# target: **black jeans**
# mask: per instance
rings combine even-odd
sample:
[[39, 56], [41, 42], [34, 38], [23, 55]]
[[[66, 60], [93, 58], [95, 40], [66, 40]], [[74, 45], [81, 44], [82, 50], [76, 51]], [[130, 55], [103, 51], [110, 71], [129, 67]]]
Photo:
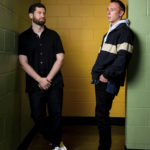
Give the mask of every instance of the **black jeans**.
[[95, 111], [96, 119], [99, 131], [99, 146], [98, 150], [110, 150], [111, 146], [111, 125], [110, 121], [109, 112], [111, 108], [113, 99], [114, 99], [115, 95], [111, 94], [107, 92], [106, 93], [107, 83], [99, 82], [96, 86], [95, 84], [96, 100], [96, 109]]
[[[62, 109], [63, 89], [62, 87], [55, 87], [51, 88], [50, 86], [50, 89], [46, 90], [47, 91], [42, 90], [34, 92], [30, 92], [29, 95], [30, 104], [31, 108], [31, 116], [33, 119], [38, 129], [43, 135], [46, 139], [52, 142], [52, 147], [59, 146], [62, 136], [62, 123], [61, 119]], [[48, 107], [48, 112], [47, 114], [46, 108], [46, 104]]]

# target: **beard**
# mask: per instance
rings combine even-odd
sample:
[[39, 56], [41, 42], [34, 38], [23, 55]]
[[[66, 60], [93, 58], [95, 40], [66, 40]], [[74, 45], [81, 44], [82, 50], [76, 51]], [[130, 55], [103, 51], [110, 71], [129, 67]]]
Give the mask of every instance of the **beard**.
[[43, 26], [45, 24], [46, 20], [45, 19], [42, 21], [39, 20], [35, 18], [33, 18], [33, 22], [38, 25], [41, 26]]

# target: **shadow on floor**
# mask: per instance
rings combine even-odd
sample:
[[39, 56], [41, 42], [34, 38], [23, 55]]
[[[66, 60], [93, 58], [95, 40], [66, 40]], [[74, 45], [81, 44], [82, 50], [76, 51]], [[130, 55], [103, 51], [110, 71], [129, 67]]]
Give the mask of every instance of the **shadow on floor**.
[[[64, 126], [63, 129], [63, 141], [66, 146], [67, 146], [68, 150], [97, 150], [98, 144], [98, 131], [96, 126], [94, 125], [79, 125], [81, 126], [75, 125], [77, 126], [71, 125], [73, 126]], [[125, 140], [125, 127], [123, 126], [112, 126], [112, 146], [111, 150], [124, 150]], [[49, 148], [49, 143], [43, 138], [41, 134], [38, 133], [34, 138], [29, 146], [27, 150], [51, 150], [50, 146]]]

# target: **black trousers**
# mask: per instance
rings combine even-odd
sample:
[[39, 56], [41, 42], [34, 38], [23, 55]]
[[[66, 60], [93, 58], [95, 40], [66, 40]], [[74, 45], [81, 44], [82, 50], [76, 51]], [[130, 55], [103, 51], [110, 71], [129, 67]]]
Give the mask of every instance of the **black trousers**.
[[106, 93], [107, 83], [99, 82], [96, 86], [95, 84], [96, 100], [96, 109], [95, 111], [96, 119], [99, 131], [99, 146], [98, 150], [110, 150], [111, 146], [111, 125], [110, 121], [109, 112], [111, 108], [113, 99], [114, 99], [115, 95], [111, 94], [107, 92]]
[[[51, 88], [50, 86], [50, 89], [46, 90], [41, 90], [34, 92], [29, 92], [29, 97], [31, 109], [31, 116], [33, 119], [38, 130], [42, 133], [45, 138], [51, 142], [52, 142], [52, 147], [59, 146], [62, 136], [62, 117], [61, 119], [62, 111], [62, 107], [63, 91], [63, 87], [55, 87]], [[46, 107], [47, 105], [48, 107], [48, 112], [47, 114]]]

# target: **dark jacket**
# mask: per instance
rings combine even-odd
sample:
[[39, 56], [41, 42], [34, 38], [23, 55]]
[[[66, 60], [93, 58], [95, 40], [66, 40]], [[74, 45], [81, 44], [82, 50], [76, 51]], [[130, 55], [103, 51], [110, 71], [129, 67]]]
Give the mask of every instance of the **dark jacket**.
[[[99, 77], [101, 74], [110, 81], [114, 82], [118, 85], [119, 85], [123, 86], [126, 72], [126, 69], [133, 51], [133, 33], [125, 23], [122, 23], [112, 31], [109, 34], [105, 43], [101, 45], [100, 53], [98, 54], [97, 59], [93, 67], [92, 72], [92, 83], [97, 83], [95, 82], [99, 81]], [[104, 35], [103, 39], [104, 41], [104, 39], [106, 35]]]

